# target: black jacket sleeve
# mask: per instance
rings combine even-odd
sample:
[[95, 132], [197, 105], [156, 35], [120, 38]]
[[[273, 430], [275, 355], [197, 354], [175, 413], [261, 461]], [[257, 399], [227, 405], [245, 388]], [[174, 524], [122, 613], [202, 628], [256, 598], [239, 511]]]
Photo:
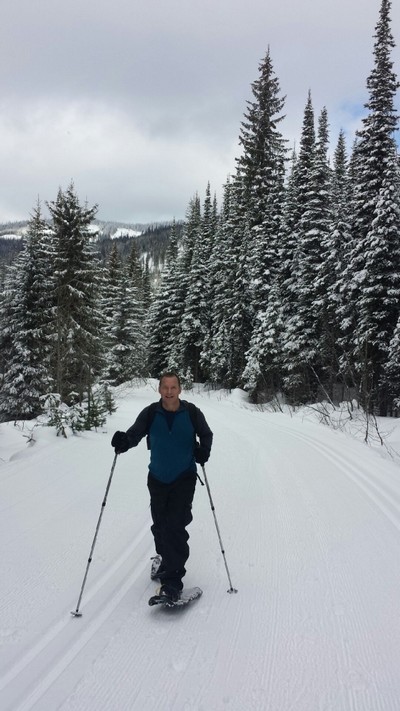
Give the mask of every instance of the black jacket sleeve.
[[132, 426], [127, 430], [126, 434], [128, 438], [129, 442], [129, 448], [137, 446], [144, 436], [145, 437], [147, 435], [147, 431], [148, 415], [149, 405], [139, 413], [139, 414], [136, 420]]
[[204, 415], [201, 410], [197, 407], [197, 417], [196, 434], [198, 435], [200, 442], [200, 447], [206, 456], [205, 462], [207, 461], [210, 455], [213, 439], [213, 433], [210, 428], [206, 420]]

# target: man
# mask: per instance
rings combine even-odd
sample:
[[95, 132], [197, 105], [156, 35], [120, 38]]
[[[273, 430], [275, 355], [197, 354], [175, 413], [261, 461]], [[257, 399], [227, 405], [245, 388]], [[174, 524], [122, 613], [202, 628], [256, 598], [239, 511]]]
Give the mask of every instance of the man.
[[[160, 595], [174, 602], [178, 600], [183, 586], [182, 579], [186, 573], [185, 564], [189, 556], [187, 525], [192, 521], [192, 504], [197, 478], [196, 462], [202, 465], [208, 460], [211, 450], [213, 435], [202, 412], [195, 405], [180, 400], [181, 386], [178, 374], [166, 371], [160, 378], [159, 385], [160, 401], [145, 408], [141, 411], [134, 424], [125, 432], [115, 432], [111, 443], [117, 455], [138, 444], [144, 436], [148, 435], [148, 445], [150, 452], [148, 483], [153, 524], [151, 528], [154, 537], [156, 552], [161, 558], [161, 565], [156, 573], [161, 583]], [[196, 434], [201, 442], [197, 445]]]

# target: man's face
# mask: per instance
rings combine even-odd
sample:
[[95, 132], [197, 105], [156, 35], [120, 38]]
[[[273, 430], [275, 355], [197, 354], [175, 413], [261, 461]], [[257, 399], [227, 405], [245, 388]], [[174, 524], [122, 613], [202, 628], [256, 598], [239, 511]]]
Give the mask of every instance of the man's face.
[[179, 409], [179, 397], [181, 390], [177, 379], [174, 375], [170, 377], [163, 377], [161, 382], [159, 386], [159, 392], [161, 396], [162, 401], [162, 405], [165, 409], [173, 411]]

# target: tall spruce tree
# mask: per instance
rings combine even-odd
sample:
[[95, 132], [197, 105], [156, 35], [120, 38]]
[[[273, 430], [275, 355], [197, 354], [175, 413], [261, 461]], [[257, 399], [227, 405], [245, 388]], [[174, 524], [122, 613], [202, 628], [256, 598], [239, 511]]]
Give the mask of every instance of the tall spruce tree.
[[276, 261], [273, 269], [267, 304], [265, 308], [257, 313], [249, 350], [246, 355], [247, 361], [246, 368], [244, 373], [245, 385], [254, 400], [274, 397], [282, 388], [283, 366], [283, 336], [289, 314], [291, 303], [288, 291], [296, 250], [295, 233], [296, 191], [297, 181], [296, 176], [297, 154], [293, 150], [291, 164], [291, 168], [287, 182], [280, 229], [277, 238]]
[[214, 267], [212, 273], [213, 281], [210, 330], [202, 354], [202, 362], [206, 363], [207, 379], [229, 388], [237, 386], [242, 383], [242, 376], [245, 366], [245, 355], [251, 335], [251, 310], [249, 299], [248, 247], [250, 240], [250, 228], [247, 220], [243, 220], [242, 207], [242, 186], [240, 177], [236, 175], [225, 187], [223, 207], [211, 257]]
[[[295, 311], [288, 320], [285, 328], [286, 380], [287, 387], [295, 386], [296, 398], [302, 400], [316, 397], [323, 376], [324, 364], [321, 357], [324, 349], [322, 342], [322, 315], [326, 297], [319, 278], [323, 264], [323, 248], [327, 241], [331, 225], [330, 196], [331, 176], [328, 159], [328, 121], [326, 109], [323, 109], [319, 118], [317, 141], [310, 143], [311, 151], [303, 156], [308, 161], [302, 166], [300, 153], [297, 169], [303, 168], [302, 179], [297, 190], [299, 215], [296, 231], [297, 250], [296, 269], [293, 273], [294, 277], [291, 282], [291, 296], [295, 304]], [[312, 125], [307, 122], [304, 126], [308, 129], [305, 135], [313, 137]], [[310, 111], [307, 104], [306, 115]], [[307, 145], [304, 140], [303, 149]]]
[[0, 415], [2, 420], [15, 419], [30, 419], [40, 414], [43, 408], [43, 397], [52, 390], [52, 381], [49, 370], [52, 322], [53, 317], [52, 304], [54, 285], [52, 273], [52, 255], [47, 226], [42, 217], [39, 201], [29, 222], [22, 251], [8, 271], [4, 300], [2, 304], [0, 318], [1, 341], [8, 344], [6, 351], [4, 374], [0, 395]]
[[224, 195], [219, 223], [216, 227], [212, 251], [210, 257], [209, 290], [212, 296], [209, 317], [209, 326], [203, 344], [200, 361], [206, 380], [214, 384], [220, 384], [230, 388], [233, 384], [230, 363], [231, 346], [229, 340], [228, 325], [233, 308], [233, 279], [235, 271], [235, 265], [233, 261], [232, 243], [233, 229], [230, 218], [231, 184], [229, 180], [224, 187]]
[[146, 298], [146, 306], [148, 306], [147, 293], [145, 296], [144, 278], [143, 271], [137, 246], [134, 241], [132, 243], [127, 262], [127, 273], [132, 286], [136, 289], [137, 293], [138, 303], [142, 304]]
[[321, 355], [324, 366], [324, 386], [332, 398], [342, 400], [348, 397], [351, 381], [346, 375], [346, 344], [342, 341], [340, 314], [342, 306], [343, 274], [346, 266], [351, 236], [351, 185], [344, 132], [340, 131], [334, 157], [331, 198], [332, 208], [332, 219], [331, 228], [323, 243], [323, 252], [321, 268], [319, 278], [321, 292], [324, 296], [321, 302], [322, 333], [321, 346]]
[[282, 114], [285, 98], [281, 97], [279, 81], [275, 74], [269, 49], [259, 67], [259, 76], [251, 85], [254, 100], [248, 102], [248, 107], [241, 125], [239, 142], [242, 147], [242, 154], [237, 160], [237, 173], [242, 188], [240, 196], [242, 214], [247, 212], [250, 229], [271, 219], [271, 207], [276, 210], [276, 193], [280, 198], [284, 176], [285, 141], [277, 127], [284, 118]]
[[142, 306], [140, 302], [140, 294], [138, 290], [132, 283], [127, 265], [120, 267], [112, 296], [112, 315], [108, 322], [107, 333], [107, 357], [103, 377], [106, 381], [115, 386], [127, 381], [146, 375], [145, 342]]
[[[258, 312], [266, 308], [274, 262], [276, 261], [276, 235], [279, 229], [283, 203], [285, 163], [285, 142], [278, 128], [283, 116], [284, 97], [280, 96], [280, 85], [274, 71], [269, 49], [259, 67], [259, 75], [252, 85], [253, 100], [249, 101], [241, 126], [239, 141], [242, 147], [242, 154], [237, 160], [236, 173], [233, 177], [230, 192], [230, 211], [223, 230], [225, 247], [230, 244], [230, 267], [232, 271], [228, 279], [231, 305], [230, 312], [226, 312], [226, 321], [218, 323], [220, 363], [226, 362], [226, 377], [222, 377], [222, 381], [237, 385], [245, 383], [246, 354], [248, 350], [254, 326], [259, 327], [255, 320]], [[229, 343], [228, 352], [224, 358], [220, 349], [223, 342]], [[225, 238], [228, 225], [231, 232], [230, 239]]]
[[96, 377], [101, 371], [101, 347], [102, 325], [101, 315], [98, 308], [100, 285], [97, 257], [90, 244], [89, 226], [97, 211], [97, 205], [91, 208], [81, 206], [72, 183], [64, 193], [60, 189], [56, 200], [47, 204], [51, 215], [55, 246], [54, 267], [55, 293], [55, 312], [56, 316], [54, 349], [51, 362], [51, 370], [57, 392], [65, 403], [81, 402], [90, 394], [92, 385]]
[[326, 287], [326, 257], [331, 248], [330, 242], [333, 218], [332, 205], [332, 172], [330, 167], [328, 154], [329, 144], [328, 117], [326, 108], [323, 108], [319, 117], [317, 138], [311, 175], [310, 177], [311, 193], [308, 209], [302, 219], [303, 232], [301, 250], [302, 254], [300, 276], [303, 289], [300, 295], [299, 306], [302, 313], [305, 326], [302, 335], [306, 345], [302, 349], [301, 358], [305, 359], [311, 372], [312, 394], [316, 393], [319, 388], [326, 392], [332, 369], [331, 351], [331, 325], [328, 318], [328, 293]]
[[193, 264], [193, 256], [201, 230], [201, 203], [198, 193], [190, 200], [187, 210], [180, 247], [175, 264], [175, 270], [173, 276], [174, 285], [170, 292], [169, 311], [172, 321], [172, 326], [168, 336], [166, 352], [167, 358], [167, 368], [176, 369], [185, 374], [191, 367], [193, 362], [190, 355], [186, 350], [186, 340], [182, 331], [182, 324], [186, 307], [187, 297], [191, 282], [191, 272]]
[[374, 66], [367, 80], [369, 99], [366, 106], [368, 112], [358, 135], [354, 165], [354, 184], [352, 244], [346, 275], [346, 307], [344, 311], [345, 335], [349, 336], [351, 351], [348, 358], [351, 362], [362, 404], [367, 410], [386, 414], [390, 408], [384, 370], [390, 345], [399, 316], [400, 292], [400, 250], [398, 237], [400, 229], [398, 213], [399, 197], [399, 161], [395, 138], [398, 120], [393, 99], [399, 86], [394, 70], [391, 54], [394, 44], [391, 28], [390, 14], [391, 0], [382, 0], [375, 36], [374, 53]]
[[245, 366], [241, 380], [251, 391], [254, 397], [258, 396], [258, 391], [265, 391], [268, 378], [266, 371], [270, 362], [270, 344], [268, 320], [266, 314], [269, 308], [272, 287], [276, 275], [278, 247], [277, 237], [281, 227], [285, 190], [284, 186], [285, 178], [286, 142], [278, 128], [279, 124], [285, 118], [282, 114], [285, 98], [281, 97], [279, 82], [274, 72], [269, 50], [260, 68], [260, 78], [252, 85], [256, 101], [251, 103], [246, 119], [242, 126], [241, 140], [245, 153], [238, 163], [238, 170], [243, 176], [247, 206], [247, 222], [250, 228], [250, 239], [247, 248], [247, 260], [249, 275], [249, 292], [251, 308], [252, 324], [250, 346], [245, 355]]
[[110, 331], [115, 310], [115, 296], [120, 279], [120, 275], [122, 268], [122, 261], [115, 241], [112, 246], [110, 254], [103, 273], [102, 296], [102, 309], [104, 322], [103, 333], [106, 350], [108, 349], [109, 344], [108, 340], [110, 336]]
[[282, 336], [282, 366], [284, 390], [292, 402], [303, 402], [313, 396], [314, 379], [308, 362], [315, 348], [314, 340], [308, 345], [305, 339], [305, 320], [307, 316], [307, 307], [310, 302], [310, 291], [309, 273], [311, 265], [302, 262], [304, 258], [313, 260], [314, 255], [305, 256], [308, 238], [312, 236], [312, 209], [315, 185], [313, 178], [316, 150], [316, 140], [312, 100], [310, 92], [305, 107], [299, 153], [293, 168], [291, 180], [291, 188], [288, 194], [288, 202], [285, 207], [283, 227], [280, 235], [281, 263], [280, 287], [281, 291], [281, 311], [285, 326]]
[[130, 257], [126, 264], [122, 264], [116, 244], [114, 243], [105, 272], [105, 281], [102, 312], [104, 319], [104, 343], [107, 356], [102, 376], [109, 384], [118, 385], [133, 378], [142, 376], [146, 373], [145, 360], [144, 315], [142, 306], [141, 271], [136, 261], [136, 252], [131, 253]]
[[175, 302], [175, 297], [177, 286], [177, 279], [176, 275], [178, 252], [178, 239], [175, 221], [172, 227], [164, 266], [159, 285], [149, 309], [146, 327], [146, 331], [148, 335], [148, 369], [151, 375], [157, 378], [167, 368], [168, 360], [172, 345], [172, 334], [175, 328], [179, 312]]
[[187, 289], [184, 309], [181, 321], [181, 330], [177, 342], [182, 371], [195, 381], [200, 382], [204, 380], [200, 358], [210, 327], [210, 315], [212, 307], [211, 274], [210, 261], [215, 235], [215, 208], [211, 199], [210, 185], [208, 182], [202, 214], [199, 227], [195, 234], [190, 270], [187, 281]]

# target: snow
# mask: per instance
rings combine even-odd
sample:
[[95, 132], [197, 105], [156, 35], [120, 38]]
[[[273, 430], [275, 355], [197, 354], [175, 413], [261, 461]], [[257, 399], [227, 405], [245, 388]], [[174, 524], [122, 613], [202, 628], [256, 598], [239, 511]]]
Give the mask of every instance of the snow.
[[21, 239], [23, 235], [20, 233], [10, 233], [8, 234], [1, 234], [0, 237], [2, 239], [8, 239], [12, 240]]
[[[70, 610], [75, 610], [113, 459], [110, 441], [113, 431], [129, 427], [143, 406], [158, 398], [154, 382], [145, 386], [119, 389], [117, 410], [102, 431], [57, 439], [53, 430], [26, 423], [22, 430], [9, 423], [0, 425], [0, 460], [2, 568], [0, 583], [0, 701], [2, 711], [297, 711], [398, 711], [400, 695], [400, 614], [400, 472], [399, 465], [384, 452], [306, 417], [265, 411], [249, 406], [242, 391], [183, 393], [203, 410], [215, 436], [213, 453], [206, 468], [232, 581], [239, 593], [227, 595], [228, 581], [206, 489], [198, 485], [195, 497], [186, 586], [201, 585], [205, 594], [185, 609], [166, 611], [146, 604], [155, 587], [149, 578], [152, 544], [146, 483], [148, 453], [144, 442], [118, 458], [82, 600], [82, 618], [71, 617]], [[393, 442], [400, 442], [398, 421], [385, 421]]]
[[139, 231], [131, 228], [119, 228], [115, 230], [112, 235], [110, 235], [112, 239], [123, 237], [137, 237], [141, 235], [143, 231]]

